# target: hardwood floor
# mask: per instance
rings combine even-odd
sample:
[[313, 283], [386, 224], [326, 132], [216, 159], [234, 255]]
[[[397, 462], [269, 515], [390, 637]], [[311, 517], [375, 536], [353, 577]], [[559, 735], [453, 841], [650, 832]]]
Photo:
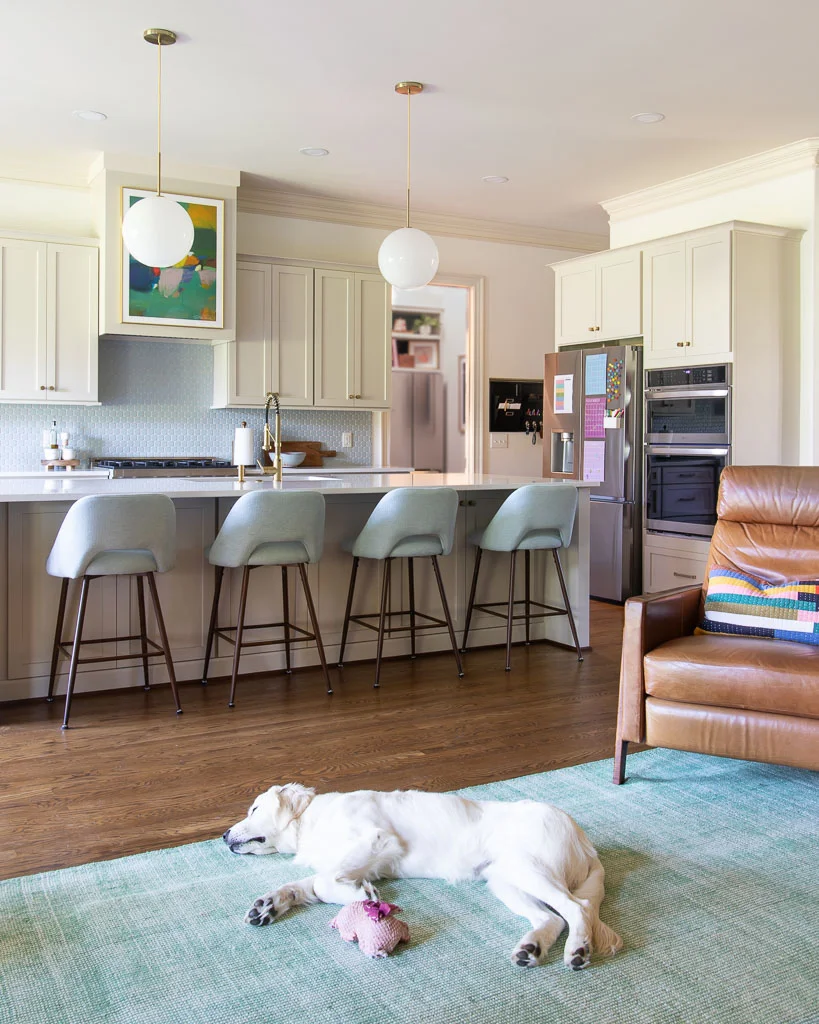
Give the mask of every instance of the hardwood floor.
[[513, 648], [513, 671], [505, 673], [503, 648], [476, 650], [465, 656], [466, 677], [458, 680], [451, 653], [384, 662], [381, 690], [372, 689], [373, 663], [346, 666], [333, 696], [326, 695], [320, 670], [239, 679], [235, 709], [227, 708], [228, 680], [181, 686], [184, 715], [176, 717], [168, 687], [74, 697], [71, 729], [61, 733], [62, 705], [39, 702], [0, 705], [0, 741], [4, 753], [0, 789], [0, 815], [4, 840], [0, 849], [0, 879], [211, 838], [242, 817], [255, 794], [273, 783], [294, 780], [325, 790], [413, 788], [448, 790], [613, 756], [623, 608], [594, 602], [592, 612], [592, 649], [579, 665], [573, 652], [545, 645]]

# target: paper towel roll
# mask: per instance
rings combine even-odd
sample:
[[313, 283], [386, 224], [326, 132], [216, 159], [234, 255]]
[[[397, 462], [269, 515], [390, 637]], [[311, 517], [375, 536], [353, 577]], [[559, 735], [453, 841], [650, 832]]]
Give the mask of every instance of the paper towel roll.
[[252, 428], [247, 427], [243, 426], [235, 428], [233, 446], [233, 457], [232, 461], [234, 465], [253, 465], [256, 459], [255, 450], [254, 432]]

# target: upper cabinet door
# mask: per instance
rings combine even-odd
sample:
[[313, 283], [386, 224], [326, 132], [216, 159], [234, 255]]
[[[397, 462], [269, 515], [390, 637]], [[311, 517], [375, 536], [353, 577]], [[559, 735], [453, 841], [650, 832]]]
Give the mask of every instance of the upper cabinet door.
[[687, 271], [689, 300], [687, 342], [686, 351], [689, 359], [695, 361], [703, 356], [728, 355], [732, 352], [731, 323], [732, 289], [731, 268], [731, 234], [728, 229], [694, 238], [687, 242]]
[[83, 403], [96, 402], [98, 398], [98, 263], [99, 255], [96, 247], [78, 245], [49, 243], [47, 249], [47, 401], [62, 403]]
[[0, 239], [0, 400], [42, 401], [47, 397], [49, 384], [47, 360], [47, 295], [46, 278], [47, 244], [39, 242], [11, 239]]
[[595, 326], [599, 326], [599, 331], [594, 337], [602, 339], [624, 339], [642, 335], [641, 306], [641, 252], [633, 249], [622, 252], [615, 251], [608, 255], [599, 257], [597, 261], [598, 281], [597, 293], [598, 317]]
[[236, 343], [228, 343], [228, 388], [227, 405], [250, 407], [264, 405], [267, 391], [272, 390], [273, 374], [272, 330], [271, 325], [271, 268], [270, 264], [240, 261], [237, 265]]
[[556, 269], [555, 331], [557, 344], [569, 344], [596, 338], [597, 318], [596, 289], [597, 270], [594, 261], [584, 261]]
[[687, 332], [686, 253], [685, 239], [678, 239], [647, 246], [643, 249], [643, 307], [644, 365], [649, 366], [654, 359], [666, 363], [670, 357], [682, 363], [690, 349], [686, 347]]
[[273, 377], [272, 391], [277, 391], [284, 406], [313, 406], [314, 324], [314, 269], [307, 267], [272, 265], [272, 319]]
[[355, 317], [355, 274], [351, 272], [316, 269], [314, 292], [314, 402], [315, 406], [356, 407]]
[[355, 334], [356, 344], [355, 401], [357, 406], [369, 408], [389, 408], [391, 398], [391, 298], [389, 286], [380, 274], [355, 274]]

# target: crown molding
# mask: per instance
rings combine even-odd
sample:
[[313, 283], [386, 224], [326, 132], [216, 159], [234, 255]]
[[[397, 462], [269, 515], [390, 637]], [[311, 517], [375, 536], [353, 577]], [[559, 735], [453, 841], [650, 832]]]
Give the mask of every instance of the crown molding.
[[651, 187], [600, 202], [612, 222], [711, 197], [729, 190], [741, 188], [807, 170], [814, 169], [819, 161], [819, 138], [809, 138], [803, 140], [662, 183]]
[[[391, 230], [404, 226], [404, 214], [401, 208], [349, 200], [292, 193], [280, 190], [242, 186], [238, 193], [238, 210], [243, 212]], [[413, 217], [413, 225], [435, 235], [443, 235], [485, 241], [587, 252], [593, 252], [608, 249], [609, 241], [606, 235], [575, 232], [520, 224], [469, 218], [451, 215], [416, 212]]]

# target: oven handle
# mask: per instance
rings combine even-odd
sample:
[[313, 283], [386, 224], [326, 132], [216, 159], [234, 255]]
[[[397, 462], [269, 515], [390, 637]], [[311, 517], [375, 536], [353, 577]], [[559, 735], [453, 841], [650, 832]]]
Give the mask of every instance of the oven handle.
[[691, 455], [698, 456], [707, 455], [728, 456], [730, 451], [729, 447], [711, 447], [703, 448], [699, 447], [679, 446], [668, 445], [664, 446], [646, 443], [645, 447], [647, 454], [670, 455]]
[[676, 400], [694, 398], [727, 397], [729, 394], [729, 388], [711, 389], [689, 389], [683, 390], [659, 388], [647, 388], [644, 393], [647, 398]]

